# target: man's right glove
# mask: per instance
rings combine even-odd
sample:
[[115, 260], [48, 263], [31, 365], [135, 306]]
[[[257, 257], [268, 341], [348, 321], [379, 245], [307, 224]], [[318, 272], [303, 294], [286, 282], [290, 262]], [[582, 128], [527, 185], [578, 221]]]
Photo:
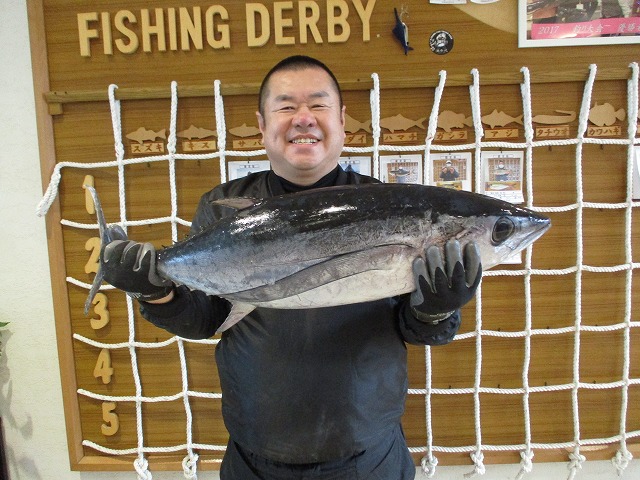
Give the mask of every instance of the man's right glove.
[[416, 289], [410, 296], [410, 305], [412, 314], [420, 320], [429, 323], [436, 323], [450, 316], [454, 311], [459, 309], [473, 297], [482, 277], [482, 269], [478, 247], [473, 241], [464, 246], [464, 256], [458, 240], [449, 240], [445, 246], [445, 262], [442, 258], [439, 248], [435, 246], [429, 247], [426, 252], [426, 260], [421, 257], [415, 259], [413, 265]]
[[128, 240], [116, 239], [107, 244], [102, 251], [102, 267], [104, 271], [104, 279], [113, 286], [124, 291], [133, 298], [143, 301], [150, 301], [166, 297], [173, 289], [173, 282], [159, 276], [156, 271], [156, 256], [155, 247], [150, 243], [141, 243]]

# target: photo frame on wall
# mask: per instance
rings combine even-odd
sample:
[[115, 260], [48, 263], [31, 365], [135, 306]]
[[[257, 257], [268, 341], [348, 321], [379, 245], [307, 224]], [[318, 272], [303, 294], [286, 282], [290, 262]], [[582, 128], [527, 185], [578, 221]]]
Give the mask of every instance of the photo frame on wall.
[[540, 47], [640, 43], [640, 4], [635, 0], [527, 0], [518, 2], [518, 29], [519, 47]]

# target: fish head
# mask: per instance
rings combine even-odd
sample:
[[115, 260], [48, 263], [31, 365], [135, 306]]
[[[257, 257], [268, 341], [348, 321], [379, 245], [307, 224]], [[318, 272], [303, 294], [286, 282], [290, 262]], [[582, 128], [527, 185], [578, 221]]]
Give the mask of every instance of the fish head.
[[435, 223], [439, 225], [448, 225], [449, 232], [444, 231], [443, 238], [455, 238], [463, 245], [471, 242], [475, 242], [479, 250], [484, 271], [504, 262], [529, 246], [544, 234], [550, 227], [551, 223], [549, 218], [529, 209], [483, 195], [466, 192], [456, 192], [464, 195], [456, 195], [445, 211]]

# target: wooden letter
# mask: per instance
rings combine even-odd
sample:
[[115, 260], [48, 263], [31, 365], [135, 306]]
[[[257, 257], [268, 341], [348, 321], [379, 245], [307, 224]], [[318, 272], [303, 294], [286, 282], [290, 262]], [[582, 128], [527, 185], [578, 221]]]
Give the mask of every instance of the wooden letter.
[[103, 419], [106, 423], [101, 426], [101, 431], [103, 435], [107, 436], [111, 436], [116, 434], [119, 429], [119, 419], [117, 415], [114, 411], [116, 407], [116, 402], [103, 402], [102, 407]]
[[[323, 43], [323, 41], [317, 25], [320, 15], [320, 11], [316, 1], [309, 0], [301, 0], [298, 5], [300, 27], [299, 25], [300, 39], [300, 43], [305, 44], [307, 43], [307, 28], [311, 33], [316, 44]], [[306, 14], [310, 11], [310, 15]]]
[[91, 253], [90, 257], [84, 267], [85, 273], [97, 273], [99, 265], [100, 247], [101, 245], [99, 237], [91, 237], [85, 244], [85, 250], [90, 251]]
[[375, 6], [376, 0], [369, 0], [365, 9], [362, 4], [362, 0], [351, 0], [362, 22], [363, 30], [363, 42], [367, 42], [370, 41], [370, 21], [374, 6]]
[[[214, 19], [216, 15], [226, 22], [229, 18], [228, 10], [218, 4], [213, 6], [209, 7], [205, 13], [205, 18], [207, 43], [214, 49], [230, 49], [230, 30], [228, 24], [221, 24], [216, 27], [216, 23]], [[216, 33], [219, 33], [219, 39], [216, 39]]]
[[[250, 47], [259, 47], [263, 46], [268, 42], [270, 35], [270, 31], [269, 27], [270, 23], [270, 15], [268, 10], [264, 5], [257, 3], [248, 3], [245, 5], [246, 15], [247, 39], [247, 45]], [[260, 17], [261, 31], [260, 36], [257, 36], [256, 27], [256, 15]]]
[[[91, 215], [95, 214], [95, 208], [93, 200], [90, 193], [88, 189], [85, 189], [85, 206], [87, 213], [91, 214]], [[94, 187], [94, 177], [91, 175], [86, 175], [83, 181], [83, 186], [89, 186]]]
[[96, 379], [101, 377], [103, 384], [107, 384], [110, 383], [114, 370], [111, 366], [111, 362], [110, 351], [107, 349], [102, 349], [98, 357], [96, 364], [94, 368], [93, 374]]
[[92, 302], [93, 305], [95, 305], [94, 312], [100, 317], [97, 319], [91, 318], [90, 321], [91, 326], [95, 331], [104, 327], [108, 324], [110, 320], [110, 316], [108, 308], [108, 298], [105, 293], [99, 292], [95, 296]]
[[109, 12], [101, 12], [101, 17], [103, 40], [103, 50], [105, 55], [113, 55], [113, 41], [111, 29], [111, 25], [110, 16]]
[[86, 57], [91, 56], [90, 47], [90, 39], [99, 38], [98, 29], [89, 28], [89, 22], [97, 21], [98, 17], [98, 12], [90, 12], [88, 13], [81, 13], [77, 14], [77, 22], [81, 57]]
[[295, 37], [284, 36], [284, 29], [293, 27], [293, 22], [292, 18], [284, 18], [282, 13], [286, 10], [293, 10], [293, 2], [289, 1], [285, 1], [281, 2], [276, 2], [273, 4], [274, 14], [274, 25], [275, 45], [291, 45], [295, 44]]
[[[349, 12], [348, 5], [345, 0], [327, 0], [327, 26], [328, 32], [327, 34], [329, 43], [344, 43], [349, 39], [350, 33], [350, 26], [347, 20]], [[341, 33], [336, 33], [337, 27], [340, 27]]]
[[179, 11], [181, 39], [181, 51], [190, 51], [190, 39], [193, 43], [193, 44], [197, 50], [203, 50], [203, 44], [201, 8], [196, 6], [197, 7], [193, 7], [193, 20], [189, 15], [188, 9], [184, 7], [180, 7]]
[[117, 12], [114, 18], [114, 24], [117, 30], [130, 40], [127, 44], [122, 38], [115, 39], [115, 44], [119, 51], [126, 54], [134, 53], [139, 48], [139, 40], [135, 32], [128, 28], [125, 22], [137, 24], [137, 20], [135, 16], [131, 11], [126, 10], [122, 10]]
[[143, 45], [143, 52], [151, 52], [151, 36], [156, 34], [158, 45], [158, 51], [166, 51], [166, 43], [164, 25], [164, 12], [162, 8], [155, 8], [155, 14], [156, 24], [151, 26], [151, 19], [150, 21], [149, 9], [141, 9], [141, 21]]

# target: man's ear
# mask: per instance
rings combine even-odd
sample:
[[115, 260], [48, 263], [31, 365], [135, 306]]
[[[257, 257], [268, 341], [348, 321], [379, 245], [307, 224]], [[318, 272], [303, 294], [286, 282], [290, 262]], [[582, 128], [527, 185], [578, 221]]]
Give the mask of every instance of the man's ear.
[[264, 135], [265, 124], [264, 119], [262, 115], [259, 111], [256, 111], [256, 115], [260, 132]]

